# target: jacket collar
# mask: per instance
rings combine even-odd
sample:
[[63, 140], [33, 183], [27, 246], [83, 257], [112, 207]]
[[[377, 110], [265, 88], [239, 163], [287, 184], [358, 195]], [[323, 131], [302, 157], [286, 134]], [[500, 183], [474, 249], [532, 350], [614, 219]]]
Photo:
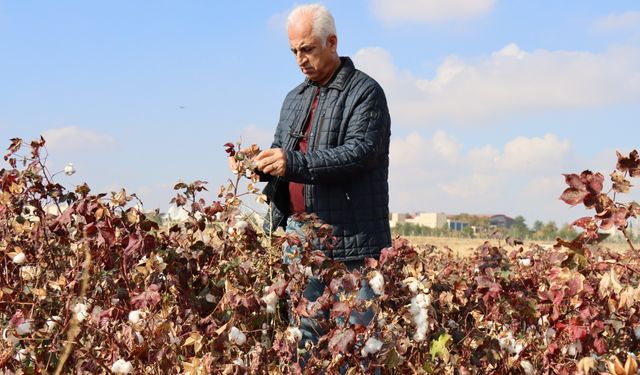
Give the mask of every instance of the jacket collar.
[[[341, 64], [337, 70], [333, 77], [326, 86], [327, 88], [336, 89], [341, 91], [345, 89], [346, 84], [350, 77], [355, 71], [355, 67], [352, 61], [349, 57], [340, 57]], [[307, 88], [312, 86], [317, 88], [319, 84], [306, 78], [300, 88], [299, 93], [301, 93]]]

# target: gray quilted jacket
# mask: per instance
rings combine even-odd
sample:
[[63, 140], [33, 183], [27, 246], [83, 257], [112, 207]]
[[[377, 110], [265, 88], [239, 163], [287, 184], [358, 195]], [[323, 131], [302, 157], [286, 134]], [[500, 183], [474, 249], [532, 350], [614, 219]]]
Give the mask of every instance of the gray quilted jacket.
[[[287, 169], [284, 177], [271, 177], [264, 191], [270, 201], [271, 212], [267, 213], [265, 228], [273, 230], [279, 226], [284, 226], [289, 213], [288, 181], [305, 183], [304, 192], [306, 211], [314, 213], [324, 222], [330, 224], [338, 241], [337, 246], [326, 255], [338, 260], [355, 260], [379, 256], [381, 249], [390, 245], [388, 178], [390, 127], [390, 118], [384, 92], [378, 83], [366, 74], [356, 69], [349, 57], [341, 57], [342, 64], [330, 83], [322, 87], [307, 79], [287, 95], [282, 107], [272, 147], [286, 149]], [[312, 102], [319, 89], [318, 105], [313, 120], [306, 154], [295, 150], [301, 132], [308, 117]]]

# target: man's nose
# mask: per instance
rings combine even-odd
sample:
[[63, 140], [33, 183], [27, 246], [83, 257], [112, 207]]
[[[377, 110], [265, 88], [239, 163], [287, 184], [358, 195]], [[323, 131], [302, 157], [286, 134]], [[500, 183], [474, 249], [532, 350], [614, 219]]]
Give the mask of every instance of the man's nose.
[[306, 55], [301, 52], [298, 52], [296, 55], [297, 64], [300, 66], [303, 66], [306, 62]]

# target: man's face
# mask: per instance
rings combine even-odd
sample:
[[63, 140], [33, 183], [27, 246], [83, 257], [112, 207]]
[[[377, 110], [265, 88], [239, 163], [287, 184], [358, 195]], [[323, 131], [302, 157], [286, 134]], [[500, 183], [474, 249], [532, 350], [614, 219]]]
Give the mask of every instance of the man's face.
[[333, 35], [329, 36], [326, 45], [319, 39], [312, 34], [312, 22], [309, 17], [291, 25], [288, 30], [289, 41], [291, 50], [294, 54], [298, 65], [305, 76], [311, 80], [324, 85], [330, 78], [336, 67], [337, 36]]

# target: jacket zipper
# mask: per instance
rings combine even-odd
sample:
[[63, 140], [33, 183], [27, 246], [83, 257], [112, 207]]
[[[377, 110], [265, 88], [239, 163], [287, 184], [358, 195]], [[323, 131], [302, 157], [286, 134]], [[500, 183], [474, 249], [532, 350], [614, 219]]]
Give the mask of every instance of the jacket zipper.
[[[304, 124], [306, 124], [309, 119], [311, 115], [311, 111], [313, 104], [317, 96], [319, 101], [320, 90], [319, 87], [313, 92], [312, 99], [308, 107], [304, 122], [302, 128], [304, 131]], [[305, 211], [310, 212], [308, 211], [312, 210], [311, 203], [308, 206], [307, 202], [312, 200], [307, 198], [309, 194], [309, 187], [306, 183], [303, 187], [303, 198], [305, 205]], [[317, 112], [320, 103], [318, 102], [318, 106], [315, 108]], [[308, 145], [307, 152], [312, 150]], [[309, 126], [313, 127], [313, 124], [309, 124]]]
[[321, 132], [324, 124], [325, 116], [323, 113], [322, 115], [319, 122], [317, 131], [316, 132], [314, 141], [314, 145], [313, 149], [316, 150], [319, 143], [320, 135]]

